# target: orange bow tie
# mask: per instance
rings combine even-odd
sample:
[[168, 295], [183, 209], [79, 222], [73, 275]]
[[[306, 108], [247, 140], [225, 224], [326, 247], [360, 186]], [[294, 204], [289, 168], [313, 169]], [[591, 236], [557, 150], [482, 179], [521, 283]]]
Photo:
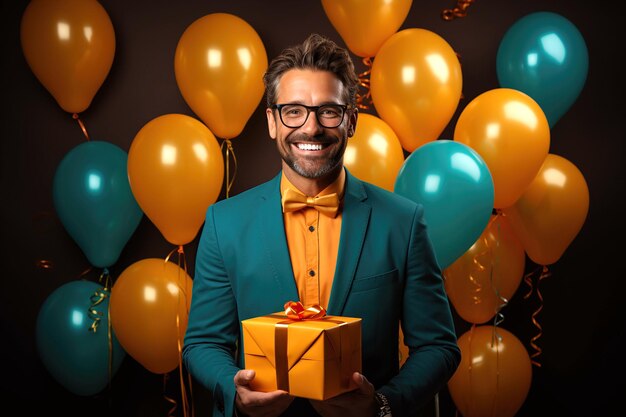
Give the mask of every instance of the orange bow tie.
[[282, 198], [283, 212], [290, 212], [299, 210], [305, 207], [313, 207], [321, 213], [334, 218], [337, 213], [339, 205], [339, 199], [337, 194], [335, 193], [317, 197], [308, 197], [292, 189], [288, 188], [284, 192]]

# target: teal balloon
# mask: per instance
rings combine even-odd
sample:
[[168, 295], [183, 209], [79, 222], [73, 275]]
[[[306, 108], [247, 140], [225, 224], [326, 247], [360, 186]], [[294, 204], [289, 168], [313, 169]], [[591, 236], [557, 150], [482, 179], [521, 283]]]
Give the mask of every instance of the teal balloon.
[[507, 30], [498, 47], [496, 63], [498, 81], [501, 87], [516, 89], [527, 94], [537, 102], [546, 116], [551, 128], [569, 110], [580, 94], [586, 82], [589, 64], [588, 50], [584, 38], [575, 25], [563, 16], [552, 12], [535, 12], [522, 17]]
[[[103, 289], [103, 285], [83, 280], [77, 280], [64, 284], [49, 295], [40, 308], [36, 324], [36, 342], [38, 354], [46, 369], [63, 387], [77, 395], [88, 396], [101, 392], [108, 384], [119, 368], [126, 354], [111, 328], [111, 351], [109, 352], [108, 312], [110, 291], [103, 292], [107, 295], [101, 303], [92, 307]], [[94, 321], [93, 317], [101, 317], [96, 332], [89, 330]], [[90, 308], [95, 310], [96, 314], [90, 314]], [[109, 368], [109, 354], [112, 354]]]
[[137, 228], [143, 215], [142, 211], [135, 199], [130, 187], [127, 171], [128, 154], [116, 145], [102, 141], [89, 141], [80, 144], [67, 153], [57, 168], [53, 181], [53, 198], [55, 209], [64, 227], [86, 256], [93, 266], [103, 268], [113, 265], [118, 259], [124, 247]]
[[492, 176], [486, 164], [477, 152], [465, 144], [448, 140], [436, 140], [425, 144], [413, 151], [405, 160], [398, 173], [394, 186], [394, 192], [423, 205], [424, 209], [424, 217], [440, 268], [446, 268], [467, 251], [479, 237], [487, 225], [492, 213], [494, 201], [494, 188]]

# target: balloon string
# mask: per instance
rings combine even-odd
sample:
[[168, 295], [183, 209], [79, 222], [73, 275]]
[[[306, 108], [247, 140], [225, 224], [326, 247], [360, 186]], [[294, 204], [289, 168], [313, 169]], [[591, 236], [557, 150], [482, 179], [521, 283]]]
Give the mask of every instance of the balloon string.
[[96, 332], [103, 316], [103, 312], [99, 311], [97, 308], [107, 297], [110, 291], [110, 277], [108, 269], [104, 268], [101, 274], [99, 280], [101, 284], [104, 279], [103, 288], [95, 291], [93, 295], [90, 296], [91, 305], [88, 310], [88, 315], [93, 321], [89, 328], [89, 332], [90, 331]]
[[[469, 389], [470, 395], [465, 397], [465, 410], [469, 410], [473, 409], [473, 402], [474, 398], [473, 391], [473, 380], [472, 376], [473, 366], [473, 361], [472, 359], [473, 355], [472, 350], [476, 326], [476, 324], [472, 322], [468, 339], [468, 369]], [[466, 402], [469, 401], [469, 404]]]
[[456, 18], [461, 18], [467, 16], [467, 11], [471, 4], [474, 3], [474, 0], [457, 0], [457, 4], [454, 8], [450, 9], [444, 9], [441, 14], [442, 20], [450, 21]]
[[370, 78], [372, 63], [372, 57], [365, 57], [362, 61], [367, 69], [363, 72], [358, 75], [359, 82], [359, 86], [365, 89], [365, 94], [357, 93], [357, 99], [356, 97], [357, 107], [361, 109], [367, 110], [372, 103], [370, 87]]
[[[108, 388], [109, 392], [111, 392], [113, 372], [113, 339], [113, 335], [111, 319], [110, 314], [110, 302], [107, 309], [107, 329], [108, 351]], [[109, 401], [112, 399], [109, 397]]]
[[169, 377], [169, 373], [165, 373], [163, 376], [163, 396], [166, 401], [172, 404], [172, 406], [168, 412], [167, 416], [170, 417], [175, 417], [175, 412], [177, 409], [177, 402], [171, 397], [167, 394], [167, 385]]
[[495, 349], [496, 355], [496, 375], [495, 394], [492, 398], [492, 406], [491, 417], [497, 417], [496, 411], [497, 407], [497, 401], [499, 397], [500, 375], [500, 359], [499, 354], [500, 348], [500, 344], [502, 341], [502, 336], [498, 332], [498, 330], [495, 326], [493, 327], [491, 344], [492, 350]]
[[[508, 304], [508, 300], [506, 297], [502, 296], [499, 290], [499, 286], [494, 283], [493, 276], [493, 272], [499, 262], [499, 258], [497, 256], [494, 263], [492, 266], [490, 277], [491, 283], [494, 290], [497, 298], [503, 302], [496, 307], [496, 309], [493, 324], [494, 328], [498, 326], [504, 321], [504, 316], [500, 311]], [[497, 223], [496, 234], [497, 237], [496, 242], [496, 247], [500, 246], [501, 233], [500, 222]], [[496, 211], [496, 215], [490, 220], [490, 224], [497, 219], [500, 214]]]
[[535, 288], [539, 302], [539, 307], [532, 313], [532, 324], [538, 329], [538, 333], [533, 337], [531, 339], [530, 344], [535, 351], [530, 357], [532, 364], [538, 367], [541, 367], [541, 363], [534, 359], [542, 353], [542, 349], [538, 346], [537, 341], [542, 335], [542, 326], [538, 323], [537, 317], [543, 308], [543, 297], [539, 289], [539, 284], [543, 279], [548, 278], [551, 274], [547, 266], [543, 265], [538, 267], [536, 270], [526, 275], [523, 279], [531, 286], [531, 290], [523, 297], [526, 299], [532, 294], [532, 276], [536, 274], [540, 269], [541, 272], [537, 281]]
[[[485, 271], [486, 267], [481, 263], [480, 258], [492, 252], [488, 239], [484, 235], [482, 238], [482, 243], [486, 249], [481, 252], [476, 254], [472, 259], [473, 267], [469, 275], [469, 280], [474, 287], [473, 294], [479, 294], [483, 289], [482, 285], [473, 272], [479, 273]], [[473, 295], [472, 298], [474, 304], [477, 304], [481, 302], [481, 298], [480, 295]], [[493, 216], [485, 228], [486, 231], [493, 222], [495, 218]], [[493, 272], [493, 265], [491, 265], [490, 274], [494, 273]], [[489, 260], [493, 257], [489, 256]]]
[[[237, 170], [237, 162], [235, 154], [233, 149], [231, 140], [225, 139], [222, 143], [220, 147], [223, 151], [225, 145], [226, 145], [225, 156], [226, 178], [226, 198], [229, 198], [230, 192], [236, 176]], [[230, 166], [229, 162], [231, 156], [232, 157], [234, 168], [232, 178], [230, 178]]]
[[[188, 417], [190, 410], [193, 417], [194, 414], [193, 408], [187, 397], [187, 390], [185, 384], [184, 373], [184, 369], [182, 361], [182, 353], [183, 341], [181, 338], [180, 309], [176, 308], [176, 320], [177, 340], [179, 377], [179, 381], [181, 390], [181, 398], [184, 417]], [[177, 263], [179, 268], [178, 277], [179, 288], [178, 295], [178, 307], [181, 303], [181, 294], [184, 296], [185, 309], [187, 305], [186, 299], [189, 293], [189, 288], [187, 288], [187, 282], [181, 274], [183, 270], [186, 276], [187, 272], [187, 266], [183, 244], [178, 246], [178, 247], [170, 252], [165, 259], [167, 263], [175, 251], [178, 255]], [[176, 409], [176, 404], [174, 400], [166, 396], [167, 400], [175, 404], [170, 411], [171, 415]], [[189, 376], [188, 384], [189, 384], [190, 397], [192, 398], [191, 380]], [[181, 288], [180, 284], [181, 280], [185, 282], [185, 288]], [[190, 312], [186, 311], [187, 315]]]
[[72, 115], [73, 119], [77, 120], [78, 123], [84, 135], [89, 142], [90, 139], [89, 135], [83, 123], [80, 119], [77, 113], [75, 113]]

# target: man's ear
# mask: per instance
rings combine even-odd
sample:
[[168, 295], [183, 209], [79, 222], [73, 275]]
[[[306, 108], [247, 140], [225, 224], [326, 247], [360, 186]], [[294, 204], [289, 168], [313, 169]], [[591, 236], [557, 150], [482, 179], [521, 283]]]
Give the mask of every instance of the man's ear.
[[267, 107], [266, 111], [267, 123], [269, 136], [273, 139], [275, 140], [277, 136], [277, 131], [276, 120], [273, 114], [273, 110]]
[[355, 134], [358, 117], [358, 108], [354, 108], [350, 113], [349, 125], [348, 132], [348, 137], [352, 137]]

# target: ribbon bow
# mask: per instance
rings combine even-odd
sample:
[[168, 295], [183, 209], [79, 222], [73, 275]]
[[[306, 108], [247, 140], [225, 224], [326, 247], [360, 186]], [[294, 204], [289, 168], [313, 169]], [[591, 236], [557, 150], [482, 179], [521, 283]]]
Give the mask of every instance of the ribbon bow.
[[331, 217], [335, 217], [337, 213], [339, 205], [339, 198], [336, 193], [315, 197], [308, 197], [295, 190], [289, 188], [284, 191], [282, 198], [283, 211], [286, 212], [296, 211], [308, 206], [316, 209], [321, 213]]
[[305, 307], [301, 302], [288, 301], [284, 305], [285, 313], [289, 319], [294, 320], [305, 320], [318, 319], [326, 315], [326, 310], [321, 306], [317, 304], [308, 306]]

